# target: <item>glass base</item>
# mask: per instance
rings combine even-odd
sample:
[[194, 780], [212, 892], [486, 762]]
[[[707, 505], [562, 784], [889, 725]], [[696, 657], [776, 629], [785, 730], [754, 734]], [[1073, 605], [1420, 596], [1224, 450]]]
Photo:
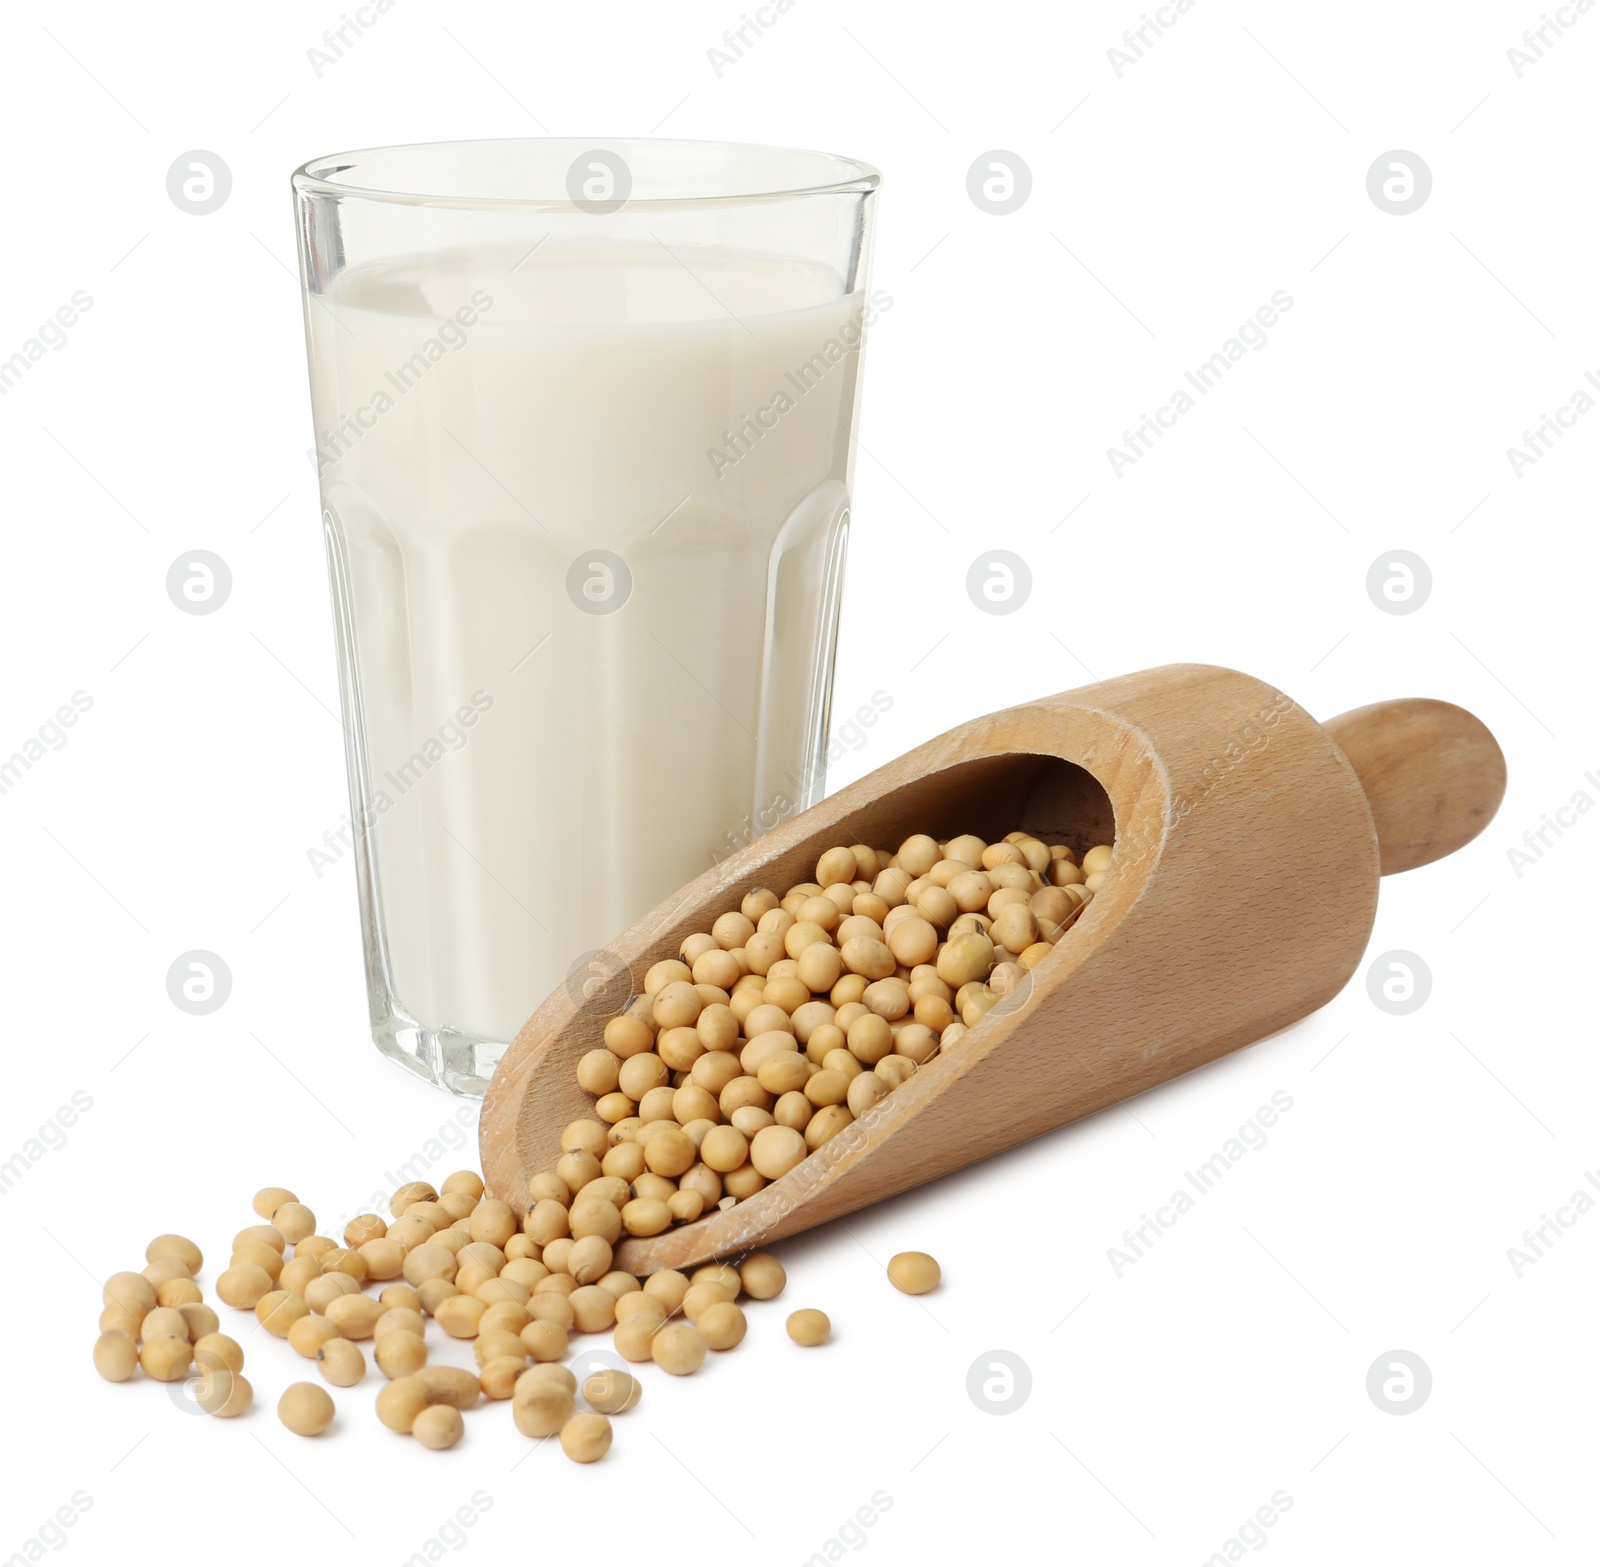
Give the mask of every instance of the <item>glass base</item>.
[[432, 1030], [394, 1011], [385, 1018], [373, 1019], [372, 1040], [385, 1055], [427, 1081], [462, 1096], [481, 1099], [508, 1043], [448, 1027]]

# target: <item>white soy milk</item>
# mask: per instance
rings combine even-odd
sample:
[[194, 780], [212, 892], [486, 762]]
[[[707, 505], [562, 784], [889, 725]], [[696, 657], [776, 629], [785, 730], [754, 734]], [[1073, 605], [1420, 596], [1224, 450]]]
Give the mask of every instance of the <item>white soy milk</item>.
[[554, 241], [524, 254], [445, 256], [427, 264], [348, 270], [308, 307], [314, 414], [356, 774], [363, 912], [379, 939], [373, 1005], [428, 1030], [505, 1042], [576, 963], [731, 848], [817, 797], [843, 554], [863, 301], [822, 270], [682, 246], [564, 248]]

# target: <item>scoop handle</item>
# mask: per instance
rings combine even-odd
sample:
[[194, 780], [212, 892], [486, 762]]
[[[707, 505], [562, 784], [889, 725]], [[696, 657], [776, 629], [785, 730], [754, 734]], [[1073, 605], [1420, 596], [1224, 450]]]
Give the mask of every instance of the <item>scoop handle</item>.
[[1495, 815], [1505, 792], [1507, 773], [1504, 755], [1490, 730], [1473, 714], [1451, 703], [1427, 698], [1406, 698], [1370, 704], [1326, 721], [1323, 726], [1345, 754], [1364, 788], [1378, 833], [1381, 874], [1393, 874], [1428, 864], [1463, 846], [1477, 836]]

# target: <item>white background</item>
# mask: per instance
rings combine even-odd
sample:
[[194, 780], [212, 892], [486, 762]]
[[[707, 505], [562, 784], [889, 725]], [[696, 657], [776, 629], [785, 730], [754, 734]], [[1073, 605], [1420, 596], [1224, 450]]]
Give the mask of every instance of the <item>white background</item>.
[[[738, 5], [527, 6], [400, 0], [320, 78], [307, 59], [339, 5], [12, 8], [3, 24], [8, 180], [0, 359], [81, 288], [94, 306], [0, 401], [6, 503], [0, 752], [11, 754], [78, 690], [94, 705], [0, 801], [8, 1039], [0, 1158], [11, 1158], [76, 1090], [93, 1106], [4, 1192], [9, 1431], [0, 1555], [20, 1550], [76, 1491], [92, 1503], [50, 1548], [82, 1561], [333, 1553], [374, 1565], [410, 1559], [477, 1490], [492, 1501], [446, 1556], [622, 1551], [664, 1561], [806, 1562], [878, 1491], [893, 1503], [843, 1553], [908, 1563], [1019, 1548], [1093, 1562], [1204, 1562], [1278, 1490], [1293, 1498], [1257, 1548], [1275, 1562], [1592, 1560], [1598, 1215], [1583, 1215], [1519, 1278], [1506, 1253], [1600, 1166], [1590, 955], [1599, 824], [1587, 815], [1518, 876], [1506, 853], [1600, 769], [1590, 692], [1596, 411], [1518, 478], [1505, 450], [1600, 369], [1594, 298], [1593, 96], [1600, 14], [1586, 11], [1519, 78], [1505, 53], [1539, 8], [1475, 4], [1294, 8], [1200, 0], [1119, 77], [1107, 57], [1138, 6], [929, 8], [800, 0], [720, 78], [707, 59]], [[147, 1237], [176, 1227], [206, 1246], [208, 1287], [259, 1184], [289, 1184], [334, 1228], [459, 1108], [382, 1061], [368, 1042], [349, 866], [316, 878], [305, 853], [346, 810], [287, 176], [306, 157], [354, 145], [543, 132], [743, 139], [824, 147], [883, 169], [875, 282], [895, 299], [869, 348], [851, 565], [837, 678], [841, 713], [882, 688], [894, 707], [832, 781], [855, 777], [959, 720], [1031, 695], [1177, 659], [1222, 662], [1266, 677], [1320, 716], [1391, 695], [1433, 694], [1478, 711], [1503, 742], [1512, 780], [1500, 818], [1464, 853], [1386, 884], [1371, 951], [1421, 954], [1434, 991], [1412, 1016], [1385, 1016], [1357, 977], [1335, 1004], [1288, 1032], [1112, 1113], [783, 1248], [792, 1283], [738, 1350], [684, 1384], [651, 1371], [606, 1463], [586, 1471], [516, 1435], [504, 1406], [481, 1408], [453, 1453], [431, 1456], [375, 1424], [375, 1371], [315, 1445], [276, 1424], [276, 1392], [311, 1368], [262, 1333], [246, 1340], [259, 1406], [237, 1425], [181, 1416], [156, 1384], [102, 1385], [89, 1370], [100, 1277], [141, 1263]], [[1120, 479], [1105, 452], [1278, 289], [1294, 299], [1267, 342]], [[1294, 1099], [1269, 1139], [1120, 1278], [1106, 1252], [1279, 1089]], [[1033, 597], [1010, 617], [981, 616], [964, 596], [968, 564], [993, 547], [1030, 562]], [[170, 562], [197, 547], [229, 562], [233, 595], [214, 616], [178, 614], [163, 586]], [[196, 1019], [167, 1000], [167, 966], [192, 947], [223, 954], [234, 977], [228, 1004]], [[1413, 615], [1382, 614], [1364, 588], [1370, 563], [1399, 548], [1429, 563], [1433, 594]], [[167, 168], [188, 149], [216, 152], [233, 171], [228, 203], [198, 218], [167, 198]], [[1000, 1347], [1028, 1363], [1033, 1392], [1014, 1415], [982, 1413], [965, 1393], [968, 1366]], [[967, 168], [995, 148], [1032, 168], [1029, 202], [1000, 218], [968, 199]], [[1367, 1397], [1368, 1365], [1398, 1348], [1432, 1368], [1429, 1402], [1397, 1417]], [[1432, 197], [1408, 217], [1378, 210], [1366, 170], [1393, 148], [1431, 168]], [[888, 1289], [879, 1263], [909, 1246], [938, 1255], [946, 1283], [920, 1304]], [[833, 1314], [833, 1344], [801, 1352], [781, 1334], [785, 1311], [806, 1303]]]

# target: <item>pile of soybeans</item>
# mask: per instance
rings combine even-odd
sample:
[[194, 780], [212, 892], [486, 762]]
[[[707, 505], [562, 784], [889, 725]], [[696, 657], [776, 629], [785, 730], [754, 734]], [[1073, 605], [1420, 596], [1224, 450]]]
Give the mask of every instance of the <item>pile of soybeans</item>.
[[[597, 1097], [596, 1117], [567, 1126], [558, 1159], [512, 1204], [489, 1196], [475, 1171], [400, 1187], [388, 1214], [360, 1213], [338, 1239], [317, 1233], [315, 1214], [285, 1188], [265, 1187], [252, 1200], [259, 1222], [238, 1232], [214, 1293], [317, 1367], [323, 1383], [345, 1390], [368, 1376], [367, 1344], [385, 1382], [375, 1398], [378, 1421], [434, 1450], [454, 1447], [479, 1399], [509, 1402], [515, 1427], [530, 1438], [556, 1437], [569, 1459], [593, 1463], [611, 1448], [611, 1419], [637, 1404], [643, 1385], [628, 1371], [606, 1367], [579, 1383], [567, 1365], [572, 1335], [610, 1332], [619, 1359], [684, 1376], [743, 1341], [749, 1324], [740, 1300], [772, 1300], [786, 1286], [784, 1267], [766, 1253], [640, 1278], [611, 1266], [622, 1235], [652, 1235], [748, 1197], [798, 1164], [974, 1026], [1044, 958], [1097, 892], [1112, 857], [1108, 845], [1090, 849], [1078, 864], [1069, 848], [1016, 832], [1003, 839], [909, 837], [894, 854], [860, 845], [825, 851], [812, 881], [778, 895], [759, 888], [647, 974], [644, 995], [605, 1027], [605, 1046], [582, 1057], [578, 1082]], [[197, 1409], [225, 1419], [246, 1413], [254, 1401], [241, 1346], [202, 1297], [200, 1247], [171, 1232], [149, 1242], [143, 1271], [116, 1273], [105, 1285], [94, 1365], [104, 1379], [183, 1383]], [[335, 1401], [319, 1382], [295, 1381], [280, 1394], [277, 1417], [294, 1434], [317, 1437], [335, 1421]], [[887, 1277], [903, 1293], [922, 1294], [939, 1284], [940, 1266], [923, 1252], [892, 1257]], [[824, 1312], [808, 1307], [789, 1314], [785, 1330], [798, 1346], [824, 1344], [832, 1329]], [[447, 1338], [470, 1343], [475, 1369], [434, 1361], [428, 1320]]]

